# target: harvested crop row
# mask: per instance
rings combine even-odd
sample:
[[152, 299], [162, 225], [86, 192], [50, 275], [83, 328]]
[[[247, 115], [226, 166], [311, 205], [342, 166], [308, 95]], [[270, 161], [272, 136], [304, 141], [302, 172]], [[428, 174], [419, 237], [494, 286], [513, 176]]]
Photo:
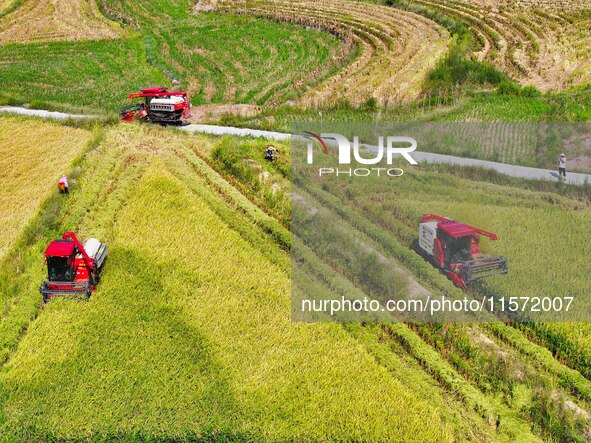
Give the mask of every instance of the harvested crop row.
[[447, 32], [429, 20], [414, 14], [382, 6], [355, 1], [292, 1], [280, 0], [268, 2], [259, 1], [237, 2], [228, 0], [216, 3], [218, 10], [230, 13], [240, 13], [273, 18], [279, 21], [294, 22], [300, 24], [307, 20], [309, 24], [337, 35], [346, 42], [350, 39], [360, 47], [360, 54], [351, 64], [306, 93], [297, 101], [303, 105], [323, 105], [346, 101], [358, 106], [372, 96], [382, 105], [394, 104], [418, 97], [420, 86], [428, 71], [444, 53], [449, 37]]
[[27, 0], [17, 8], [0, 19], [0, 44], [16, 42], [26, 42], [62, 40], [99, 39], [116, 38], [122, 35], [123, 31], [120, 25], [105, 18], [99, 10], [95, 1], [85, 0], [54, 1], [48, 0], [37, 1], [33, 0]]
[[536, 86], [542, 90], [557, 90], [589, 81], [589, 53], [591, 42], [587, 41], [581, 44], [581, 34], [588, 35], [589, 17], [583, 10], [583, 2], [565, 1], [560, 5], [550, 2], [535, 2], [531, 4], [488, 1], [482, 2], [466, 0], [456, 0], [449, 2], [440, 2], [432, 0], [415, 0], [420, 4], [466, 22], [480, 46], [473, 54], [481, 61], [485, 60], [505, 71], [522, 83]]

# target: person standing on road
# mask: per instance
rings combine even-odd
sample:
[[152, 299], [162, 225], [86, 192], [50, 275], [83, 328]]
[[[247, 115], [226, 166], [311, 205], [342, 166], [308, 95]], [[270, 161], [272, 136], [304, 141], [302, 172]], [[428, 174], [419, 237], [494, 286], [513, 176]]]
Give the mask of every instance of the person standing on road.
[[559, 159], [558, 170], [559, 168], [559, 179], [564, 178], [562, 179], [566, 180], [566, 157], [564, 153], [561, 153]]

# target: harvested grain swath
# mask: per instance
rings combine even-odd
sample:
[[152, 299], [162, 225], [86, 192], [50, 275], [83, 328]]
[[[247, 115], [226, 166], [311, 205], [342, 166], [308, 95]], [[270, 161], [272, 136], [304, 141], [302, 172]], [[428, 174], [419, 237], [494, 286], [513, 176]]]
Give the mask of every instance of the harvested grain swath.
[[448, 33], [433, 22], [418, 15], [383, 6], [363, 2], [342, 0], [338, 1], [323, 0], [319, 1], [291, 1], [285, 0], [236, 2], [228, 0], [217, 2], [217, 9], [221, 11], [269, 17], [279, 21], [292, 22], [326, 30], [338, 36], [348, 44], [350, 38], [360, 49], [360, 53], [354, 61], [339, 72], [303, 95], [299, 103], [305, 105], [335, 104], [340, 101], [347, 101], [358, 106], [372, 96], [382, 105], [393, 104], [416, 98], [420, 91], [420, 86], [428, 71], [444, 53], [449, 37]]
[[474, 54], [480, 61], [489, 61], [522, 83], [533, 85], [542, 90], [556, 90], [588, 81], [590, 77], [590, 60], [591, 40], [589, 36], [589, 4], [576, 0], [569, 0], [558, 3], [546, 0], [523, 2], [488, 0], [483, 1], [469, 0], [454, 0], [447, 2], [435, 0], [415, 0], [419, 4], [442, 12], [467, 23], [479, 46], [475, 49]]
[[0, 44], [12, 42], [26, 42], [60, 40], [101, 39], [118, 37], [123, 32], [119, 24], [109, 21], [102, 15], [94, 1], [86, 0], [70, 0], [66, 1], [50, 0], [28, 0], [16, 9], [0, 19]]
[[92, 136], [89, 131], [64, 127], [57, 124], [6, 117], [1, 117], [0, 123], [0, 259], [25, 227], [30, 218], [38, 211], [40, 205], [52, 192], [56, 192], [58, 179], [62, 174], [67, 172], [68, 166]]

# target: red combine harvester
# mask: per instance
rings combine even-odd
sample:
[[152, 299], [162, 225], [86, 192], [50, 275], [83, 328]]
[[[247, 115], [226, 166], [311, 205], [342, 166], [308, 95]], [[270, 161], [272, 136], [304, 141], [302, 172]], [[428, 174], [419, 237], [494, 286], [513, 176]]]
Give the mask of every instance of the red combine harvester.
[[187, 92], [181, 91], [170, 91], [165, 87], [151, 87], [143, 89], [140, 93], [133, 93], [128, 97], [131, 99], [142, 97], [144, 99], [143, 103], [137, 103], [121, 108], [120, 113], [121, 120], [129, 122], [136, 119], [141, 120], [164, 124], [180, 124], [182, 121], [190, 116], [190, 104]]
[[493, 240], [498, 240], [497, 235], [459, 222], [452, 219], [431, 214], [427, 214], [422, 217], [419, 227], [418, 252], [443, 272], [458, 287], [466, 288], [468, 282], [492, 275], [505, 273], [509, 272], [507, 260], [503, 257], [484, 255], [479, 248], [479, 235], [483, 235]]
[[82, 245], [73, 232], [63, 234], [62, 239], [51, 242], [44, 253], [48, 271], [48, 281], [44, 282], [40, 289], [44, 304], [56, 296], [76, 296], [83, 295], [88, 299], [98, 283], [101, 271], [107, 256], [107, 246], [96, 239], [89, 239]]

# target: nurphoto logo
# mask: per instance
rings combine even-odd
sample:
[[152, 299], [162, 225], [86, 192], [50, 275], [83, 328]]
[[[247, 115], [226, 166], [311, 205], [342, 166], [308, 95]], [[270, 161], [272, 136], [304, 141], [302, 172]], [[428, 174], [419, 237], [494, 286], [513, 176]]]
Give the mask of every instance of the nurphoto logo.
[[[352, 144], [344, 135], [333, 133], [322, 133], [318, 135], [312, 132], [304, 131], [308, 140], [307, 147], [307, 163], [311, 165], [314, 161], [314, 148], [315, 140], [321, 146], [325, 155], [330, 155], [328, 144], [337, 146], [338, 160], [338, 165], [352, 165], [352, 153], [354, 162], [360, 165], [377, 165], [385, 160], [387, 165], [391, 166], [396, 155], [400, 155], [412, 165], [418, 164], [411, 154], [417, 147], [417, 143], [414, 138], [403, 136], [379, 136], [377, 146], [360, 145], [358, 136], [354, 136]], [[393, 167], [377, 167], [369, 168], [365, 167], [355, 168], [321, 167], [317, 170], [320, 176], [350, 176], [363, 177], [371, 175], [397, 177], [402, 176], [404, 172], [401, 168]]]

